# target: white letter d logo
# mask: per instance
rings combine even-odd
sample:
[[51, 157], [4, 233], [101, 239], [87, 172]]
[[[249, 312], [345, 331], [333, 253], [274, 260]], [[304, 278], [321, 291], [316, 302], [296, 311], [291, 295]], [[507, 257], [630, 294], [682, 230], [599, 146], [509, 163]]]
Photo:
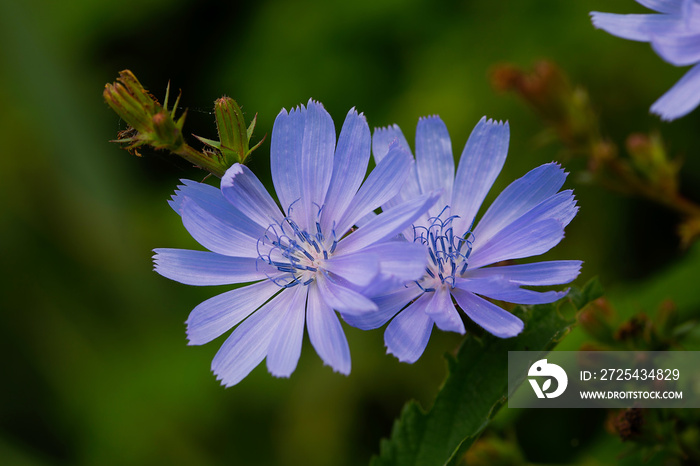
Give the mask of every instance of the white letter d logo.
[[560, 366], [551, 363], [547, 363], [547, 359], [542, 359], [535, 362], [529, 369], [528, 376], [544, 376], [553, 377], [557, 382], [557, 386], [555, 391], [549, 393], [546, 391], [550, 388], [552, 379], [548, 378], [543, 384], [541, 389], [535, 379], [528, 379], [538, 398], [555, 398], [561, 395], [566, 389], [568, 382], [568, 378], [566, 373]]

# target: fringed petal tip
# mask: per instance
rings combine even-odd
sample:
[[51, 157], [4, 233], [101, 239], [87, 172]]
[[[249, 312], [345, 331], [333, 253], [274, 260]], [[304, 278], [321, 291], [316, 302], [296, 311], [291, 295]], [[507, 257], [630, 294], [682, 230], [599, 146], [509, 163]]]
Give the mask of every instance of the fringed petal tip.
[[306, 108], [307, 109], [314, 108], [314, 107], [325, 112], [326, 112], [324, 105], [320, 102], [311, 98], [310, 97], [307, 103]]
[[[386, 154], [386, 153], [397, 145], [403, 147], [405, 151], [406, 149], [401, 142], [398, 136], [401, 132], [400, 128], [395, 124], [383, 127], [374, 127], [372, 138], [373, 147], [380, 141], [382, 146], [384, 146], [380, 159]], [[378, 147], [374, 147], [374, 152], [378, 151]]]
[[624, 25], [626, 15], [611, 13], [594, 11], [589, 13], [593, 26], [597, 29], [599, 29], [614, 35], [619, 35], [614, 32], [621, 27], [621, 23]]
[[663, 96], [652, 105], [649, 112], [650, 114], [658, 116], [661, 121], [669, 123], [675, 120], [685, 116], [693, 111], [696, 107], [689, 108], [685, 108], [681, 111], [678, 111], [678, 107], [668, 104], [666, 100], [662, 101]]
[[305, 113], [308, 106], [310, 103], [321, 105], [319, 106], [324, 107], [320, 103], [310, 98], [306, 106], [302, 104], [299, 104], [293, 107], [292, 106], [288, 112], [286, 108], [282, 108], [278, 114], [277, 118], [289, 116], [292, 116], [298, 113]]
[[363, 112], [357, 112], [359, 111], [355, 108], [357, 107], [352, 107], [348, 112], [346, 116], [346, 118], [351, 116], [360, 118], [364, 121], [366, 122], [366, 117]]
[[324, 361], [323, 360], [323, 365], [326, 366], [330, 367], [333, 371], [333, 372], [341, 374], [348, 377], [351, 372], [351, 366], [349, 361], [347, 365], [338, 366]]
[[589, 12], [589, 16], [591, 19], [592, 24], [598, 29], [602, 28], [599, 26], [600, 18], [603, 15], [609, 15], [610, 13], [599, 12], [597, 11], [591, 11], [593, 12]]
[[394, 150], [398, 150], [402, 152], [403, 154], [407, 154], [410, 158], [410, 163], [414, 162], [414, 159], [411, 153], [407, 151], [404, 145], [402, 144], [398, 138], [394, 138], [389, 144], [387, 153], [392, 151]]
[[385, 345], [386, 347], [386, 354], [389, 355], [393, 356], [398, 359], [399, 362], [403, 363], [412, 364], [416, 362], [420, 357], [421, 356], [415, 357], [406, 357], [401, 355], [400, 353], [398, 354], [392, 351], [389, 347]]
[[650, 112], [658, 116], [664, 121], [671, 121], [684, 116], [693, 111], [700, 103], [700, 64], [696, 64], [670, 89], [655, 102], [651, 107]]
[[649, 113], [658, 117], [663, 122], [669, 123], [690, 113], [693, 109], [688, 110], [680, 113], [675, 109], [671, 109], [666, 105], [657, 101], [650, 108]]
[[558, 170], [565, 179], [570, 173], [562, 166], [560, 162], [552, 160], [552, 161], [543, 164], [530, 171], [532, 172], [538, 170]]
[[237, 384], [239, 382], [228, 382], [224, 380], [226, 378], [222, 375], [218, 374], [214, 372], [216, 379], [220, 384], [221, 386], [225, 388], [229, 388]]
[[181, 211], [181, 206], [186, 196], [186, 192], [188, 187], [192, 184], [200, 184], [193, 181], [185, 179], [181, 179], [180, 181], [182, 184], [177, 185], [173, 193], [170, 198], [167, 202], [174, 211], [179, 214]]
[[420, 347], [418, 349], [411, 351], [404, 349], [392, 349], [389, 344], [385, 342], [386, 354], [394, 357], [401, 363], [412, 364], [419, 360], [423, 354], [427, 345], [427, 341], [426, 341], [424, 347], [422, 342], [416, 345]]
[[477, 124], [487, 125], [494, 126], [500, 126], [506, 128], [504, 129], [509, 129], [509, 124], [508, 120], [502, 121], [504, 120], [498, 120], [491, 118], [486, 117], [488, 116], [482, 116], [478, 123]]
[[398, 125], [397, 124], [393, 124], [391, 125], [380, 127], [374, 127], [373, 132], [374, 134], [379, 133], [383, 133], [389, 131], [400, 131], [400, 129]]
[[165, 248], [157, 248], [152, 250], [152, 254], [153, 253], [151, 257], [153, 265], [153, 270], [156, 271], [162, 252], [166, 250]]
[[442, 120], [439, 115], [435, 114], [424, 116], [419, 117], [418, 122], [419, 123], [427, 121], [429, 122], [432, 121], [438, 121], [442, 123]]

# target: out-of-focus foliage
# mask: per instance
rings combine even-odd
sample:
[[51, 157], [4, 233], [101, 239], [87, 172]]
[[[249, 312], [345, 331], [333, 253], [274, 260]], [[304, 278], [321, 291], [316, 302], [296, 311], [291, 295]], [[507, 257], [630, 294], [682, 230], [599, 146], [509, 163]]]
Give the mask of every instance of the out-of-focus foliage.
[[[620, 40], [592, 28], [588, 11], [643, 12], [632, 0], [433, 1], [341, 2], [264, 0], [244, 3], [184, 0], [57, 1], [0, 1], [0, 132], [3, 180], [0, 187], [2, 354], [3, 378], [0, 387], [0, 461], [3, 465], [164, 464], [367, 464], [407, 400], [414, 398], [427, 408], [447, 372], [443, 354], [458, 348], [460, 336], [435, 333], [425, 355], [414, 365], [402, 364], [385, 355], [381, 331], [363, 332], [347, 327], [354, 368], [349, 378], [335, 374], [310, 351], [304, 351], [292, 379], [275, 380], [260, 367], [241, 385], [224, 391], [208, 370], [216, 346], [187, 348], [183, 323], [192, 308], [216, 290], [185, 287], [153, 274], [149, 252], [155, 247], [197, 248], [166, 201], [180, 177], [201, 180], [205, 174], [169, 153], [143, 150], [140, 159], [107, 142], [127, 127], [102, 101], [102, 87], [128, 67], [160, 99], [169, 80], [173, 91], [184, 90], [180, 106], [189, 109], [184, 138], [195, 143], [190, 133], [216, 140], [213, 101], [225, 94], [237, 99], [248, 121], [258, 112], [257, 135], [269, 134], [277, 112], [316, 97], [338, 121], [353, 105], [366, 114], [372, 127], [395, 123], [411, 129], [420, 115], [439, 114], [450, 128], [454, 148], [460, 148], [481, 115], [511, 121], [510, 155], [494, 193], [536, 165], [563, 157], [564, 146], [542, 137], [544, 123], [515, 97], [494, 93], [488, 80], [489, 70], [499, 62], [529, 67], [541, 57], [554, 61], [577, 83], [586, 88], [600, 120], [601, 134], [621, 147], [630, 133], [658, 131], [671, 155], [684, 158], [679, 182], [684, 197], [700, 201], [699, 111], [668, 125], [647, 114], [649, 105], [685, 71], [660, 62], [647, 45]], [[622, 318], [672, 299], [683, 320], [700, 313], [700, 249], [680, 250], [674, 214], [647, 201], [612, 194], [573, 176], [566, 186], [575, 189], [582, 211], [567, 229], [567, 238], [546, 258], [585, 260], [579, 285], [597, 274]], [[612, 464], [624, 445], [604, 430], [605, 412], [526, 412], [505, 409], [496, 418], [490, 436], [516, 440], [524, 459], [533, 462]], [[249, 167], [269, 182], [268, 141], [252, 155]], [[588, 336], [576, 329], [559, 347], [576, 350]], [[562, 160], [575, 175], [583, 167]], [[698, 342], [697, 331], [684, 340]]]
[[651, 134], [633, 133], [626, 138], [627, 157], [623, 157], [617, 145], [602, 135], [598, 119], [586, 90], [571, 83], [564, 72], [553, 63], [544, 60], [537, 63], [533, 71], [527, 72], [507, 64], [496, 67], [491, 77], [494, 87], [500, 91], [513, 91], [536, 112], [547, 126], [550, 137], [556, 137], [567, 150], [564, 159], [568, 161], [575, 156], [586, 160], [586, 170], [579, 174], [582, 179], [587, 178], [612, 191], [627, 195], [640, 197], [656, 203], [680, 214], [683, 220], [677, 228], [683, 248], [687, 247], [700, 236], [700, 205], [689, 200], [680, 193], [679, 184], [680, 158], [671, 159], [658, 132], [654, 130]]

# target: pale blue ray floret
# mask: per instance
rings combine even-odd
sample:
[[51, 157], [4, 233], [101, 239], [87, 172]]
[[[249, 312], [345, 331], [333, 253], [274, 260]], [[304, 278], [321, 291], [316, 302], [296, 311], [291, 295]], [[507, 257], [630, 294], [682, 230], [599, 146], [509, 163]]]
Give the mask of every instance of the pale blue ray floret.
[[[543, 254], [560, 242], [564, 235], [564, 229], [578, 212], [572, 190], [559, 191], [567, 175], [557, 163], [549, 163], [536, 168], [512, 183], [500, 194], [479, 221], [475, 222], [476, 214], [505, 162], [509, 140], [509, 125], [482, 118], [474, 129], [462, 153], [456, 173], [449, 134], [439, 116], [419, 119], [416, 134], [416, 161], [398, 195], [382, 207], [389, 209], [405, 200], [444, 187], [439, 201], [402, 233], [403, 238], [427, 248], [429, 260], [422, 277], [408, 284], [397, 284], [389, 294], [378, 289], [372, 297], [379, 311], [347, 315], [346, 322], [363, 329], [377, 328], [391, 320], [385, 332], [385, 343], [389, 352], [405, 362], [414, 362], [423, 354], [434, 325], [444, 331], [465, 332], [464, 323], [452, 299], [472, 321], [497, 337], [506, 338], [519, 334], [523, 328], [522, 320], [482, 297], [522, 304], [551, 303], [563, 297], [568, 291], [535, 291], [522, 286], [548, 286], [569, 283], [580, 273], [581, 261], [551, 261], [512, 265], [493, 265], [500, 262]], [[410, 150], [399, 126], [375, 129], [373, 144], [374, 159], [380, 164], [395, 145]]]
[[640, 4], [659, 13], [647, 14], [619, 14], [591, 12], [592, 21], [595, 27], [602, 29], [611, 34], [625, 39], [650, 43], [652, 47], [661, 58], [676, 66], [694, 65], [677, 83], [651, 106], [651, 112], [660, 116], [662, 120], [673, 120], [689, 113], [700, 104], [700, 0], [635, 0]]
[[250, 283], [204, 301], [192, 311], [186, 323], [189, 342], [195, 345], [207, 343], [235, 327], [212, 361], [212, 370], [226, 387], [238, 383], [265, 358], [269, 372], [278, 377], [288, 377], [295, 369], [300, 356], [305, 327], [319, 357], [336, 371], [348, 375], [351, 365], [348, 344], [335, 310], [347, 316], [376, 311], [378, 306], [363, 293], [369, 284], [404, 282], [421, 279], [429, 256], [423, 246], [394, 239], [435, 203], [441, 191], [421, 193], [374, 216], [373, 211], [396, 196], [414, 164], [411, 155], [396, 144], [389, 148], [385, 157], [364, 180], [370, 155], [371, 137], [365, 117], [352, 109], [347, 115], [337, 142], [333, 121], [321, 104], [312, 100], [289, 112], [282, 110], [274, 123], [271, 140], [271, 163], [272, 179], [282, 210], [251, 171], [243, 165], [235, 164], [222, 176], [221, 189], [185, 179], [169, 203], [180, 215], [187, 231], [207, 250], [155, 249], [155, 270], [163, 276], [189, 285], [213, 285]]

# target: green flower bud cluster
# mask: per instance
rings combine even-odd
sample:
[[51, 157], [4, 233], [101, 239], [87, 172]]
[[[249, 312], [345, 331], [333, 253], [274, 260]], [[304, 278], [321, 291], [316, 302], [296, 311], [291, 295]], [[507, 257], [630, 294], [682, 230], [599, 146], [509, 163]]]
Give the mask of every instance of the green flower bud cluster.
[[181, 96], [176, 99], [172, 109], [168, 109], [169, 85], [162, 105], [145, 89], [131, 71], [123, 70], [115, 83], [106, 84], [103, 95], [106, 102], [130, 127], [118, 134], [119, 138], [115, 142], [125, 145], [125, 149], [139, 155], [138, 148], [146, 145], [158, 150], [167, 150], [220, 177], [235, 163], [244, 163], [251, 152], [261, 145], [264, 138], [251, 148], [249, 143], [257, 120], [257, 114], [247, 128], [241, 109], [235, 101], [228, 97], [222, 97], [215, 102], [215, 112], [219, 141], [211, 140], [196, 136], [207, 147], [202, 151], [198, 151], [188, 145], [183, 136], [183, 129], [186, 111], [176, 118], [175, 113]]

